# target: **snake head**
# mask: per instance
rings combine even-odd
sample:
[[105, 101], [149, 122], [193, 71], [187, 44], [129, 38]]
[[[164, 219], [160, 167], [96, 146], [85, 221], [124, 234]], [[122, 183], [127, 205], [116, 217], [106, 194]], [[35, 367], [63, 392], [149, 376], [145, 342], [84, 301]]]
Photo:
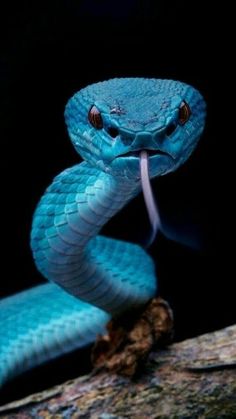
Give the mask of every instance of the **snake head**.
[[97, 83], [80, 90], [69, 101], [66, 107], [65, 116], [70, 137], [76, 150], [87, 162], [101, 170], [116, 176], [139, 180], [140, 176], [139, 160], [141, 151], [146, 150], [149, 157], [149, 171], [151, 177], [165, 174], [178, 168], [190, 155], [196, 146], [204, 127], [205, 117], [205, 102], [200, 93], [193, 87], [181, 82], [170, 80], [138, 78], [120, 78]]

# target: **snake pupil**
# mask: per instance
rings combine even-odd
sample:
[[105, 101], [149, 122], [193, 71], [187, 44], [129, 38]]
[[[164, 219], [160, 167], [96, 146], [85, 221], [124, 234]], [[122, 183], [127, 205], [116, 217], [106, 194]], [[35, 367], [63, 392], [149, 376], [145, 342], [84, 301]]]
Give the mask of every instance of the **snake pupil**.
[[179, 111], [178, 119], [180, 124], [183, 125], [187, 122], [191, 114], [191, 111], [189, 105], [188, 106], [187, 102], [183, 101], [180, 106]]
[[102, 117], [100, 112], [94, 104], [90, 109], [88, 115], [88, 119], [92, 126], [97, 129], [102, 129], [103, 127], [103, 122]]

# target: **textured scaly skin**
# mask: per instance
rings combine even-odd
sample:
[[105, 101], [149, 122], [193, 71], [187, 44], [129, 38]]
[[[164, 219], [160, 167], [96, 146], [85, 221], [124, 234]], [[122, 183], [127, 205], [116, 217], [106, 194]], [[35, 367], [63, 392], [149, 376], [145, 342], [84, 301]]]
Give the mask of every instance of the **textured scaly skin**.
[[[66, 170], [55, 178], [38, 205], [33, 221], [31, 244], [36, 265], [40, 272], [51, 282], [0, 301], [0, 384], [5, 382], [16, 375], [41, 363], [94, 341], [98, 333], [103, 333], [109, 318], [135, 306], [141, 306], [156, 294], [155, 268], [152, 260], [140, 246], [99, 236], [98, 232], [104, 224], [140, 191], [140, 173], [138, 152], [144, 149], [159, 152], [149, 158], [150, 177], [154, 177], [173, 171], [183, 163], [192, 152], [203, 129], [205, 116], [205, 104], [199, 92], [183, 83], [168, 80], [130, 79], [115, 79], [91, 85], [77, 93], [68, 103], [65, 115], [71, 140], [85, 162]], [[104, 127], [98, 130], [88, 122], [88, 112], [93, 104], [101, 113]], [[191, 107], [191, 117], [183, 127], [178, 123], [178, 110], [184, 99]], [[116, 139], [111, 133], [110, 127], [117, 129]], [[174, 124], [175, 130], [168, 130]], [[123, 154], [131, 152], [132, 156]]]

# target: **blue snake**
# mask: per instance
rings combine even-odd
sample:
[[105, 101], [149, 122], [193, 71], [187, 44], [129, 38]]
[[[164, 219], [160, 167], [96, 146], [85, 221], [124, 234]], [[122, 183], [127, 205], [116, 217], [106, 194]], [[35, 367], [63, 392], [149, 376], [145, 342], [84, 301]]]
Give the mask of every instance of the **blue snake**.
[[55, 178], [41, 199], [34, 214], [31, 237], [31, 246], [37, 268], [49, 282], [1, 300], [0, 305], [0, 381], [1, 385], [19, 374], [44, 362], [94, 342], [98, 334], [103, 334], [107, 323], [112, 316], [117, 316], [126, 310], [143, 305], [157, 293], [157, 283], [154, 263], [146, 251], [139, 245], [98, 235], [103, 225], [140, 192], [143, 188], [154, 230], [158, 228], [158, 220], [152, 207], [148, 180], [173, 171], [183, 164], [193, 151], [204, 128], [205, 114], [205, 103], [201, 94], [193, 87], [179, 81], [142, 78], [117, 78], [93, 84], [77, 92], [68, 102], [65, 112], [65, 118], [72, 143], [84, 161], [64, 171]]

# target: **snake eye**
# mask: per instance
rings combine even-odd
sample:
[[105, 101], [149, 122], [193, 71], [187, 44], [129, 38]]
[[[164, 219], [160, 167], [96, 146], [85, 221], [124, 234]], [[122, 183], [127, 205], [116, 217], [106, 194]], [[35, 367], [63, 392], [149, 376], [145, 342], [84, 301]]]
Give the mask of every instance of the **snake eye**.
[[180, 106], [179, 111], [178, 120], [180, 125], [184, 125], [189, 119], [191, 114], [191, 111], [189, 105], [188, 106], [187, 102], [183, 101]]
[[103, 127], [103, 122], [102, 117], [100, 112], [94, 104], [90, 109], [88, 115], [88, 119], [92, 126], [97, 129], [102, 129]]

